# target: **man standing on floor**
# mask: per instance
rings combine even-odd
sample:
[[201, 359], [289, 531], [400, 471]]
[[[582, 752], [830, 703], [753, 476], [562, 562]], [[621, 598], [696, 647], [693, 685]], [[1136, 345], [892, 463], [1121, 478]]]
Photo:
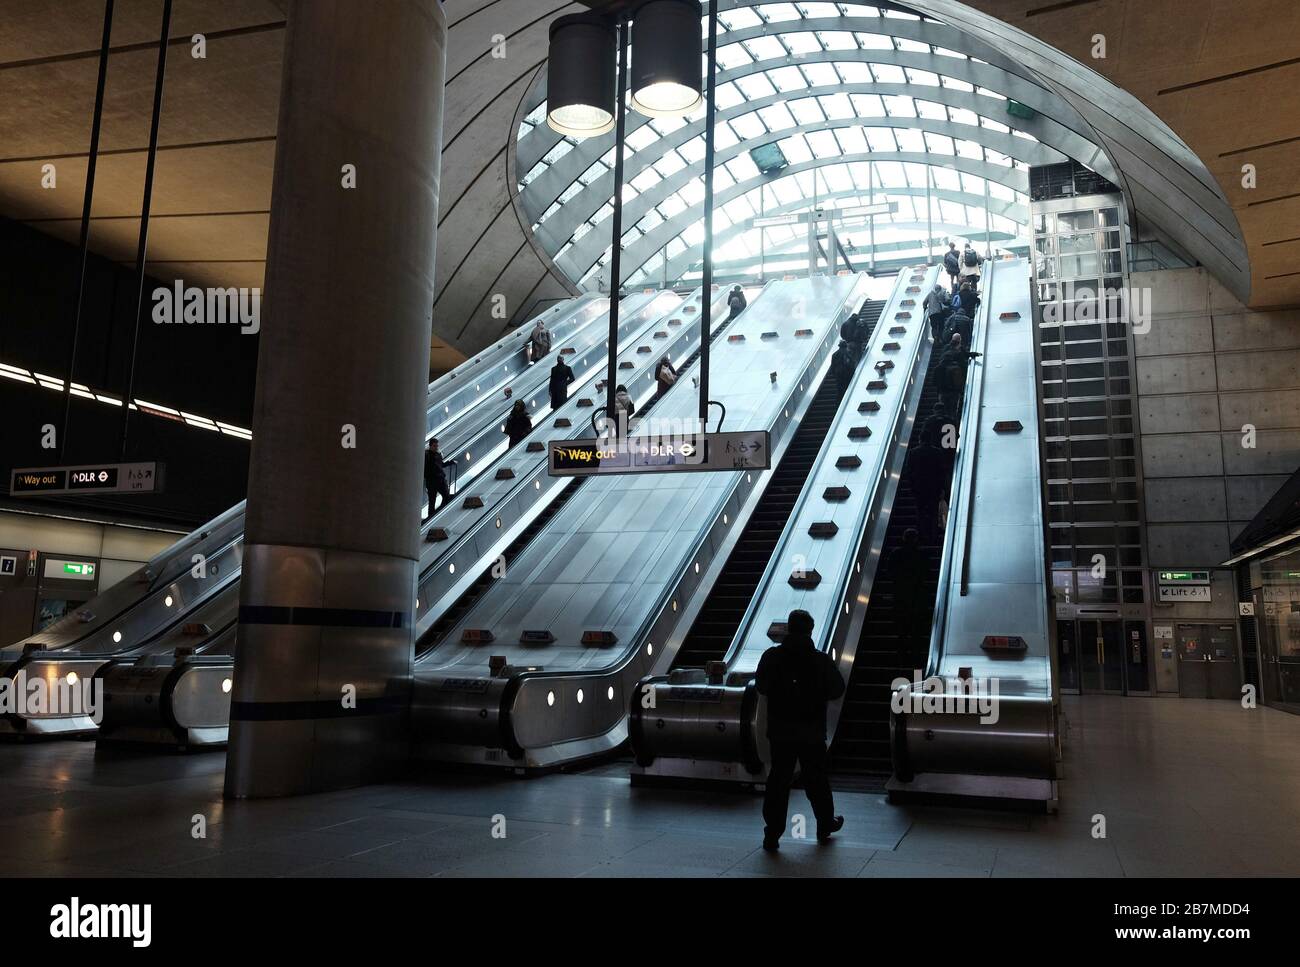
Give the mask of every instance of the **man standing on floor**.
[[767, 735], [770, 743], [771, 761], [763, 808], [765, 826], [763, 848], [769, 851], [779, 850], [779, 840], [787, 825], [789, 793], [797, 763], [801, 770], [804, 788], [816, 820], [818, 841], [825, 842], [844, 825], [844, 818], [836, 815], [827, 770], [826, 727], [827, 703], [845, 694], [844, 680], [832, 658], [817, 649], [811, 636], [815, 623], [810, 613], [796, 609], [788, 615], [786, 634], [781, 644], [766, 650], [756, 670], [757, 689], [767, 700]]

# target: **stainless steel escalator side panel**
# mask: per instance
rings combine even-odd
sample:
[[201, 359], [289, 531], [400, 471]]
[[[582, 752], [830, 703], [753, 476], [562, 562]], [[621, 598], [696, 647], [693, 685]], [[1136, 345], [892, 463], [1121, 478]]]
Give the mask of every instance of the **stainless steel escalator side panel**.
[[[887, 787], [893, 800], [919, 795], [967, 800], [1025, 800], [1056, 808], [1058, 735], [1050, 645], [1050, 602], [1044, 550], [1040, 454], [1029, 269], [1025, 260], [989, 262], [982, 339], [985, 355], [972, 369], [956, 464], [935, 621], [926, 673], [938, 686], [921, 696], [913, 685], [896, 688], [890, 727], [895, 772]], [[1024, 651], [1000, 653], [983, 649], [987, 635], [1022, 639]], [[980, 687], [993, 715], [972, 712], [969, 689]], [[1021, 424], [1019, 430], [994, 431], [998, 422]]]
[[[628, 696], [635, 681], [661, 664], [665, 668], [771, 474], [763, 471], [593, 478], [585, 484], [581, 505], [568, 505], [501, 579], [418, 669], [413, 721], [417, 734], [417, 755], [450, 761], [497, 762], [518, 768], [547, 767], [614, 747], [625, 737]], [[715, 357], [714, 384], [729, 408], [728, 427], [770, 427], [775, 451], [783, 451], [825, 371], [848, 305], [865, 287], [864, 278], [815, 278], [771, 285], [730, 328]], [[502, 655], [512, 667], [495, 712], [486, 702], [475, 714], [480, 724], [448, 722], [458, 714], [445, 682], [496, 690], [501, 680], [488, 678], [487, 656]], [[679, 383], [656, 407], [655, 417], [691, 418], [698, 409], [697, 397]], [[460, 645], [461, 632], [477, 628], [492, 628], [497, 640], [487, 645]], [[550, 629], [556, 640], [544, 646], [519, 643], [524, 630]], [[613, 632], [616, 642], [583, 645], [581, 637], [588, 629]], [[444, 734], [473, 737], [473, 741], [444, 741]], [[780, 331], [778, 339], [763, 340], [763, 333]]]
[[[508, 449], [503, 425], [515, 402], [523, 401], [532, 417], [549, 412], [549, 371], [557, 354], [566, 349], [576, 350], [566, 356], [576, 374], [598, 368], [605, 357], [608, 340], [607, 308], [594, 315], [593, 322], [564, 341], [554, 343], [551, 355], [501, 380], [494, 380], [490, 389], [486, 383], [466, 385], [467, 390], [484, 386], [483, 391], [475, 394], [475, 404], [430, 434], [439, 438], [441, 451], [447, 458], [457, 460], [456, 479], [458, 490], [467, 486], [495, 463]], [[620, 341], [631, 337], [680, 300], [671, 292], [648, 291], [626, 296], [620, 304]], [[585, 367], [577, 365], [584, 359], [591, 361]]]
[[[185, 725], [185, 717], [206, 722], [213, 717], [206, 712], [185, 712], [186, 708], [229, 709], [229, 694], [222, 691], [233, 667], [234, 627], [227, 639], [217, 630], [207, 644], [200, 642], [196, 650], [209, 657], [225, 652], [224, 673], [219, 675], [210, 662], [190, 663], [173, 658], [176, 647], [197, 644], [178, 624], [128, 653], [118, 655], [103, 679], [107, 698], [103, 738], [110, 741], [147, 741], [184, 745], [224, 743], [226, 724]], [[480, 527], [458, 556], [448, 556], [448, 544], [424, 544], [420, 571], [432, 586], [453, 575], [430, 575], [429, 570], [454, 566], [460, 574], [475, 578], [491, 558], [475, 550], [488, 536], [487, 521], [512, 517], [511, 509], [486, 498], [484, 509], [464, 511], [458, 498], [448, 507], [448, 514], [462, 513]], [[643, 341], [652, 339], [650, 331], [684, 308], [682, 301], [670, 292], [645, 291], [626, 298], [620, 330], [631, 345], [627, 352], [630, 359]], [[188, 621], [208, 623], [215, 630], [232, 623], [238, 607], [239, 583], [232, 579], [215, 600], [187, 615]], [[549, 410], [546, 366], [524, 374], [514, 385], [520, 388], [516, 398], [539, 401]], [[608, 333], [600, 326], [593, 326], [565, 341], [580, 352], [599, 355], [601, 364], [593, 367], [603, 373], [603, 346]], [[174, 678], [143, 668], [128, 670], [131, 662], [155, 662], [168, 666], [186, 664], [184, 675]], [[443, 600], [430, 612], [431, 597], [422, 590], [416, 604], [432, 623], [452, 601]], [[501, 436], [496, 414], [484, 414], [479, 433], [494, 438]], [[445, 526], [455, 532], [441, 511], [424, 527]], [[574, 425], [590, 411], [576, 407], [577, 395], [573, 395]], [[475, 444], [451, 435], [447, 442], [458, 449]], [[474, 489], [508, 487], [509, 481], [492, 481]], [[603, 319], [607, 300], [595, 300]], [[652, 367], [647, 372], [650, 387], [654, 385]], [[670, 329], [676, 337], [688, 327]], [[494, 462], [486, 459], [479, 462], [490, 468]], [[493, 404], [483, 402], [475, 412]], [[516, 528], [528, 525], [531, 515]], [[520, 487], [518, 496], [529, 497]], [[490, 534], [502, 533], [493, 526]], [[211, 643], [220, 639], [226, 646]]]
[[[139, 571], [44, 631], [0, 653], [0, 672], [11, 677], [30, 665], [31, 672], [52, 682], [66, 681], [68, 671], [87, 680], [111, 657], [130, 658], [169, 651], [182, 626], [211, 604], [222, 607], [238, 599], [243, 546], [244, 502], [239, 503], [165, 551]], [[527, 335], [516, 329], [453, 373], [461, 382], [444, 377], [430, 386], [430, 423], [440, 430], [451, 419], [466, 424], [460, 413], [474, 410], [513, 378], [530, 391], [546, 383], [546, 372], [534, 368], [523, 356]], [[598, 345], [605, 335], [591, 324], [608, 314], [608, 298], [589, 296], [566, 302], [543, 313], [554, 337], [555, 352], [574, 342]], [[26, 713], [0, 717], [0, 733], [80, 735], [95, 732], [94, 722], [86, 716]], [[648, 291], [624, 299], [634, 317], [661, 295]], [[455, 416], [438, 415], [444, 397], [461, 408]]]
[[471, 413], [482, 401], [497, 397], [504, 387], [536, 365], [525, 358], [529, 334], [538, 320], [545, 322], [553, 337], [553, 351], [558, 351], [589, 328], [591, 324], [608, 313], [609, 298], [589, 294], [556, 306], [509, 333], [470, 360], [431, 383], [427, 399], [428, 419], [426, 439], [436, 435]]
[[[928, 327], [918, 309], [902, 304], [912, 298], [912, 289], [928, 292], [938, 280], [938, 267], [901, 270], [854, 379], [839, 408], [789, 520], [726, 655], [723, 682], [671, 684], [662, 676], [640, 683], [655, 694], [655, 711], [633, 709], [634, 775], [758, 782], [765, 776], [767, 753], [762, 704], [754, 692], [752, 676], [763, 653], [776, 643], [767, 635], [773, 622], [784, 622], [790, 611], [799, 607], [813, 615], [816, 647], [833, 655], [845, 679], [851, 674], [854, 657], [926, 377], [932, 347]], [[820, 576], [816, 588], [794, 587], [790, 582], [795, 569]], [[883, 360], [894, 363], [884, 374], [885, 388], [869, 389], [870, 382], [880, 378], [874, 367]], [[812, 525], [830, 523], [838, 529], [830, 539], [811, 534]], [[829, 487], [847, 487], [848, 498], [831, 502], [824, 496]], [[841, 703], [831, 704], [827, 734], [833, 734]], [[693, 728], [673, 727], [673, 715], [694, 719]], [[873, 432], [865, 439], [852, 439], [850, 429], [865, 426]], [[870, 402], [879, 403], [879, 411], [863, 415], [858, 406]], [[861, 461], [857, 466], [839, 467], [845, 457]]]

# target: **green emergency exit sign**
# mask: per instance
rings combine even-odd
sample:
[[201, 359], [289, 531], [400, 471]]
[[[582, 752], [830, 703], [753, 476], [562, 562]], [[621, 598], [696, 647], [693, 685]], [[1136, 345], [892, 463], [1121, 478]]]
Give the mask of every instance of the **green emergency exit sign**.
[[63, 571], [66, 573], [87, 577], [93, 576], [95, 565], [91, 563], [69, 562], [63, 562]]
[[1194, 584], [1207, 585], [1211, 583], [1209, 571], [1201, 570], [1190, 570], [1186, 571], [1160, 571], [1157, 576], [1160, 584]]

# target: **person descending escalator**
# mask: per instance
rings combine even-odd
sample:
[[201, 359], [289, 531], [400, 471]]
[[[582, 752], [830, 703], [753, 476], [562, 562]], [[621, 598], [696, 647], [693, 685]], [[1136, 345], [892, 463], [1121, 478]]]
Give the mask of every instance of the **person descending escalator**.
[[967, 351], [960, 332], [954, 332], [951, 336], [949, 345], [940, 361], [939, 385], [941, 401], [948, 412], [960, 414], [970, 360], [979, 358], [981, 354]]
[[804, 610], [792, 610], [788, 617], [783, 642], [764, 651], [756, 671], [757, 691], [767, 699], [767, 728], [771, 757], [763, 808], [764, 830], [763, 849], [776, 851], [787, 824], [790, 789], [797, 764], [801, 771], [805, 793], [814, 811], [817, 839], [823, 843], [843, 827], [844, 817], [835, 815], [833, 796], [828, 778], [826, 739], [827, 702], [840, 698], [845, 692], [845, 682], [835, 662], [813, 643], [814, 618]]
[[657, 388], [655, 399], [657, 400], [668, 392], [675, 383], [678, 376], [677, 370], [673, 367], [670, 357], [666, 354], [661, 359], [657, 365], [655, 372], [655, 377]]
[[742, 286], [736, 284], [728, 297], [727, 303], [730, 311], [727, 321], [729, 323], [741, 314], [747, 307], [747, 301]]
[[504, 430], [508, 437], [510, 447], [514, 447], [532, 432], [533, 427], [531, 419], [522, 400], [515, 403], [506, 421]]
[[424, 478], [428, 499], [427, 513], [423, 519], [427, 520], [435, 512], [435, 499], [440, 496], [442, 500], [441, 506], [445, 506], [449, 502], [450, 496], [445, 468], [456, 465], [455, 461], [445, 461], [440, 452], [437, 438], [430, 438], [424, 457]]
[[552, 343], [551, 333], [547, 330], [543, 321], [539, 319], [529, 336], [527, 347], [528, 361], [534, 363], [545, 357], [551, 351]]
[[575, 378], [572, 370], [564, 360], [563, 356], [558, 356], [549, 376], [549, 390], [551, 410], [558, 410], [568, 401], [568, 388]]
[[892, 578], [894, 591], [894, 604], [897, 621], [895, 627], [900, 648], [910, 650], [920, 643], [922, 635], [926, 632], [924, 616], [926, 601], [926, 587], [929, 574], [929, 560], [920, 545], [920, 536], [917, 529], [908, 527], [903, 536], [903, 543], [892, 552], [887, 563], [887, 569]]
[[945, 270], [949, 276], [950, 280], [950, 291], [955, 292], [957, 288], [957, 282], [961, 269], [961, 255], [958, 251], [955, 242], [950, 242], [949, 250], [945, 253], [943, 262]]

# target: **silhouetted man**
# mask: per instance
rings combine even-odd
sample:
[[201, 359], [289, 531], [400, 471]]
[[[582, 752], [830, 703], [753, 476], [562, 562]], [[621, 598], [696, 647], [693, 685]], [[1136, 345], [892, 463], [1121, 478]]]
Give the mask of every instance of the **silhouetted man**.
[[929, 560], [920, 547], [918, 531], [913, 527], [905, 530], [903, 543], [893, 551], [887, 563], [893, 582], [899, 644], [902, 648], [913, 648], [924, 629], [924, 611], [930, 566]]
[[824, 842], [843, 827], [843, 817], [834, 814], [833, 797], [827, 774], [826, 719], [828, 701], [837, 699], [845, 693], [845, 681], [831, 658], [817, 649], [811, 637], [815, 621], [805, 610], [793, 610], [788, 617], [786, 634], [781, 644], [768, 649], [761, 658], [756, 674], [758, 692], [767, 698], [767, 734], [770, 744], [771, 760], [763, 808], [765, 826], [763, 848], [769, 851], [779, 849], [779, 840], [786, 827], [790, 789], [797, 763], [801, 770], [804, 788], [816, 819], [818, 840]]
[[557, 410], [566, 404], [568, 397], [568, 388], [575, 378], [572, 370], [561, 355], [557, 357], [556, 361], [550, 372], [549, 381], [549, 389], [550, 401], [552, 410]]
[[430, 438], [424, 457], [424, 477], [428, 498], [428, 516], [432, 516], [436, 508], [435, 501], [439, 495], [442, 499], [441, 506], [446, 506], [450, 498], [448, 483], [445, 470], [446, 466], [455, 466], [455, 461], [445, 461], [440, 452], [437, 438]]
[[742, 286], [736, 285], [728, 296], [728, 304], [730, 311], [727, 322], [731, 322], [747, 308], [747, 301]]
[[946, 493], [947, 479], [952, 466], [942, 450], [928, 442], [923, 441], [909, 452], [907, 459], [909, 471], [908, 476], [918, 515], [920, 535], [927, 544], [935, 542], [938, 536], [938, 508], [940, 500]]

